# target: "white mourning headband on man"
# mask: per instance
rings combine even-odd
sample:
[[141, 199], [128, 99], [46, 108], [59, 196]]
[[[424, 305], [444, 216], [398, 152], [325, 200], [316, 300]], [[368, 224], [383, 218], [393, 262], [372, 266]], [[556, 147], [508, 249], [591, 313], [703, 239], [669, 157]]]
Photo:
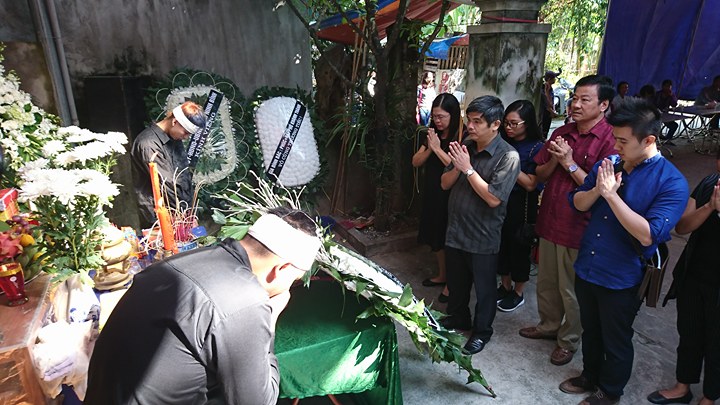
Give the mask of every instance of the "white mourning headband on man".
[[264, 214], [249, 228], [248, 233], [275, 254], [300, 269], [306, 271], [310, 270], [315, 260], [316, 255], [321, 245], [321, 240], [316, 236], [310, 235], [302, 231], [295, 228], [279, 217], [273, 214]]
[[172, 112], [174, 117], [181, 126], [187, 131], [191, 134], [193, 134], [198, 131], [199, 127], [191, 122], [186, 116], [182, 109], [181, 105], [173, 109]]

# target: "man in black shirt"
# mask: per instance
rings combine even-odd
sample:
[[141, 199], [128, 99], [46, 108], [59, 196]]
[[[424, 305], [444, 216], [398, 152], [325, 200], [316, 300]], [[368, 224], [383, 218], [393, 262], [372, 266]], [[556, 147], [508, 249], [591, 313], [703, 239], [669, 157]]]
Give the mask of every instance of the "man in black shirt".
[[154, 201], [149, 171], [148, 163], [152, 161], [156, 163], [162, 186], [162, 191], [168, 196], [164, 204], [170, 208], [180, 208], [183, 202], [191, 205], [193, 201], [192, 176], [188, 168], [188, 158], [182, 141], [188, 138], [205, 125], [205, 116], [203, 110], [198, 104], [191, 102], [186, 102], [167, 113], [165, 118], [142, 131], [134, 140], [131, 153], [134, 176], [134, 183], [141, 215], [141, 228], [148, 228], [155, 222]]
[[133, 284], [111, 314], [96, 343], [89, 367], [88, 390], [84, 401], [85, 405], [146, 404], [243, 404], [256, 405], [275, 404], [279, 394], [279, 372], [273, 346], [275, 322], [289, 300], [291, 284], [310, 269], [321, 244], [315, 223], [301, 211], [277, 208], [262, 216], [240, 241], [228, 239], [216, 246], [208, 247], [177, 255], [153, 265], [137, 275]]

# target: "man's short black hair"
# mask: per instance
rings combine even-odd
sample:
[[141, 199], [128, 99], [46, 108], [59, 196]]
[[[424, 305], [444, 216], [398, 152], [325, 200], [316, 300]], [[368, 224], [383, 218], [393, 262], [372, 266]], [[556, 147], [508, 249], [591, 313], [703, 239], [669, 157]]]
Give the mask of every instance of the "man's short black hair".
[[671, 85], [671, 87], [673, 83], [672, 80], [668, 79], [662, 80], [661, 87], [665, 87], [667, 85]]
[[641, 142], [645, 138], [650, 135], [659, 136], [661, 132], [662, 124], [660, 111], [646, 99], [632, 97], [626, 99], [618, 108], [613, 110], [607, 118], [608, 123], [615, 127], [630, 127], [634, 136]]
[[578, 87], [591, 86], [597, 86], [598, 100], [599, 102], [606, 101], [610, 102], [615, 96], [615, 90], [613, 87], [612, 79], [606, 76], [598, 75], [590, 75], [582, 78], [576, 83], [575, 90], [576, 91]]
[[304, 211], [283, 207], [276, 207], [268, 210], [268, 214], [272, 214], [282, 219], [294, 228], [313, 236], [317, 236], [317, 228], [315, 223]]
[[489, 125], [496, 121], [502, 121], [504, 117], [504, 107], [501, 100], [498, 97], [488, 95], [482, 96], [475, 99], [469, 104], [466, 110], [466, 116], [470, 113], [480, 113], [488, 124]]

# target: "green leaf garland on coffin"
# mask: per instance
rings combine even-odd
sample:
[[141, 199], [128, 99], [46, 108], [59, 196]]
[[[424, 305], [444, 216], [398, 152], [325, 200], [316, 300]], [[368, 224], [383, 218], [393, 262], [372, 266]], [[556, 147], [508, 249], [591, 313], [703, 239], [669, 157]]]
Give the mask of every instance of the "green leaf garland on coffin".
[[[467, 383], [475, 382], [480, 383], [494, 398], [496, 395], [479, 369], [472, 366], [471, 356], [463, 355], [462, 348], [466, 338], [462, 335], [442, 328], [436, 320], [441, 314], [426, 307], [424, 301], [415, 299], [409, 284], [403, 285], [390, 273], [370, 260], [334, 242], [331, 235], [325, 235], [323, 246], [310, 273], [314, 274], [319, 270], [324, 271], [339, 282], [348, 290], [365, 297], [370, 301], [371, 306], [357, 317], [363, 318], [373, 316], [388, 316], [406, 328], [419, 351], [428, 353], [433, 362], [453, 362], [469, 373]], [[241, 239], [251, 224], [261, 215], [273, 207], [284, 206], [301, 210], [301, 191], [282, 189], [267, 181], [258, 178], [258, 187], [254, 188], [246, 183], [239, 184], [238, 190], [231, 190], [218, 197], [225, 201], [226, 209], [216, 209], [212, 218], [222, 226], [219, 236]], [[305, 281], [309, 284], [309, 274]]]
[[255, 140], [244, 127], [246, 112], [245, 100], [238, 87], [231, 81], [219, 75], [190, 69], [178, 69], [171, 72], [166, 78], [159, 81], [149, 88], [145, 100], [151, 122], [155, 122], [161, 119], [166, 111], [186, 101], [194, 101], [203, 107], [212, 88], [224, 94], [218, 112], [193, 175], [194, 184], [201, 186], [199, 197], [201, 206], [216, 206], [212, 196], [237, 183], [245, 180], [248, 172], [252, 167], [253, 159], [249, 157]]

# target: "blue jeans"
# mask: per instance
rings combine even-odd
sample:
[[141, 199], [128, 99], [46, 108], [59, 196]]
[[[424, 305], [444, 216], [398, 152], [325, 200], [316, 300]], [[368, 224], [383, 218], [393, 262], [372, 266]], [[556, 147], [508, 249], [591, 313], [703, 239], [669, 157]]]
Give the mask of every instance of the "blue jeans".
[[420, 108], [419, 111], [420, 122], [418, 123], [421, 125], [427, 126], [429, 122], [430, 118], [430, 110]]

